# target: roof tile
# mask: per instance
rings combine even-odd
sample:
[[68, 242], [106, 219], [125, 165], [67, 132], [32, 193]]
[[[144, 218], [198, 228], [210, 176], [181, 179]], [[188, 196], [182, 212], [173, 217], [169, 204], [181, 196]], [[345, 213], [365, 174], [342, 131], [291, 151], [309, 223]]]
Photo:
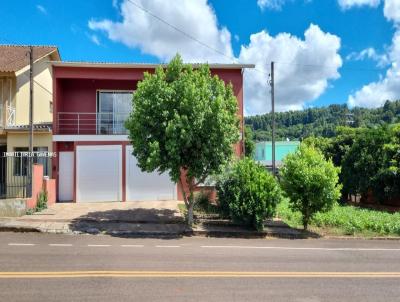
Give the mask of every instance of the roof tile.
[[[21, 45], [0, 45], [0, 72], [15, 72], [21, 69], [29, 64], [29, 59], [27, 55], [29, 50], [29, 46]], [[57, 47], [53, 46], [33, 46], [33, 57], [34, 61], [54, 51], [58, 51]]]

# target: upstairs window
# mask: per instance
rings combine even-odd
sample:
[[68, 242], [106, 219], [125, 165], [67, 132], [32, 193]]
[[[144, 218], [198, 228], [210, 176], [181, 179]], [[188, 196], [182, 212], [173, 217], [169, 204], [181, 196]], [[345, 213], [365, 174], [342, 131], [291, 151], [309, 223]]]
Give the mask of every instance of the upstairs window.
[[132, 103], [133, 91], [97, 91], [97, 134], [127, 134], [127, 131], [124, 125], [126, 120], [131, 112], [132, 107]]

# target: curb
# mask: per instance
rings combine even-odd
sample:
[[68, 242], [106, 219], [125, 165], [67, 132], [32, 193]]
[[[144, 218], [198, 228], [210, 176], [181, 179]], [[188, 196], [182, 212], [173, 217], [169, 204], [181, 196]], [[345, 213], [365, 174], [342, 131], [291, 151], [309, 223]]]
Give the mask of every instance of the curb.
[[115, 230], [90, 232], [89, 230], [83, 231], [75, 231], [67, 229], [44, 229], [39, 227], [19, 226], [12, 225], [6, 226], [0, 226], [0, 232], [33, 233], [50, 233], [54, 234], [83, 235], [104, 235], [117, 236], [136, 237], [140, 238], [147, 237], [183, 237], [185, 236], [190, 237], [194, 236], [203, 237], [226, 238], [260, 239], [266, 238], [289, 239], [299, 239], [334, 240], [385, 240], [400, 241], [400, 237], [382, 237], [338, 236], [324, 236], [316, 237], [305, 234], [293, 234], [281, 232], [265, 231], [266, 232], [243, 231], [213, 231], [193, 229], [174, 232], [166, 231], [143, 231]]

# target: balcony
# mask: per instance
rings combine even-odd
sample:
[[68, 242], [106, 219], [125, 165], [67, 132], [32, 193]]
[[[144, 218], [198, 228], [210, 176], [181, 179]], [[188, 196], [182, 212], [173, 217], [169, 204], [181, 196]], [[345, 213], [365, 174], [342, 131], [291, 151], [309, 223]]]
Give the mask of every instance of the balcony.
[[124, 125], [131, 112], [90, 113], [79, 112], [59, 112], [57, 116], [57, 134], [72, 135], [76, 134], [79, 135], [127, 135], [128, 133]]

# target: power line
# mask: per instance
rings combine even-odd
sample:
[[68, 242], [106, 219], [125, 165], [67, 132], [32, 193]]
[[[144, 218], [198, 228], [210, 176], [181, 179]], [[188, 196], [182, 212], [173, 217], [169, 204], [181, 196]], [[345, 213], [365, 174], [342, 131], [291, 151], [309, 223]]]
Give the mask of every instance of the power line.
[[[172, 24], [160, 17], [155, 14], [132, 0], [126, 0], [138, 8], [151, 16], [156, 19], [170, 27], [188, 38], [209, 49], [227, 58], [235, 63], [238, 63], [238, 59], [232, 56], [230, 56], [219, 50], [198, 39], [190, 34], [184, 31]], [[268, 74], [267, 72], [254, 68], [253, 70], [260, 72], [264, 74]]]

